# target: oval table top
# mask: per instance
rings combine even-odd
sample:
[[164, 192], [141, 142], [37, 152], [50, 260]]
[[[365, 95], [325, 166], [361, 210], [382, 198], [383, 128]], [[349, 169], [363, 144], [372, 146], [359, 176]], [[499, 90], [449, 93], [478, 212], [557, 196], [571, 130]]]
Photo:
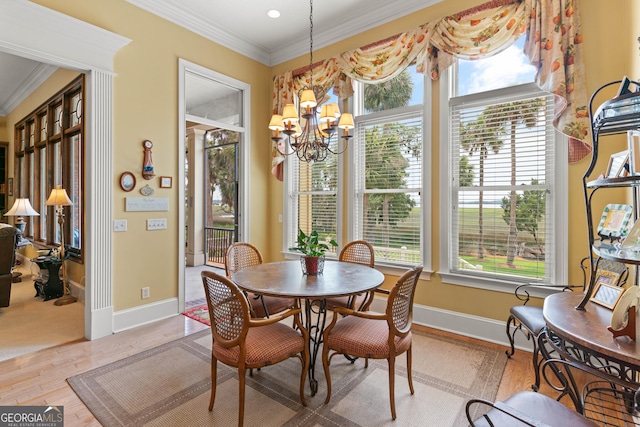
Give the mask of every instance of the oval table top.
[[260, 294], [279, 297], [310, 298], [323, 298], [352, 295], [374, 289], [383, 283], [384, 275], [379, 271], [370, 267], [353, 263], [337, 261], [325, 261], [323, 273], [318, 275], [303, 275], [300, 261], [284, 261], [280, 262], [265, 263], [243, 269], [235, 273], [231, 280], [244, 290]]
[[[575, 309], [584, 295], [580, 292], [560, 292], [546, 297], [544, 302], [543, 315], [548, 327], [554, 332], [568, 340], [592, 350], [605, 356], [629, 363], [633, 366], [640, 366], [640, 343], [625, 336], [614, 338], [611, 332], [607, 330], [613, 311], [590, 301], [586, 303], [585, 311]], [[640, 330], [640, 326], [637, 322], [637, 330]], [[635, 321], [640, 323], [640, 319], [636, 318]]]

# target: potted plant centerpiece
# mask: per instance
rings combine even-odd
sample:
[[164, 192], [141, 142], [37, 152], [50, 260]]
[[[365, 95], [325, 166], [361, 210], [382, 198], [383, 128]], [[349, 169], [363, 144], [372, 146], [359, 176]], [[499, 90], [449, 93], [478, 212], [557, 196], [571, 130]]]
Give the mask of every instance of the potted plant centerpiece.
[[317, 231], [313, 231], [307, 235], [300, 228], [297, 239], [297, 246], [288, 249], [299, 252], [304, 255], [301, 259], [302, 270], [304, 274], [313, 275], [321, 274], [324, 266], [324, 254], [329, 248], [328, 244], [334, 247], [338, 246], [337, 242], [332, 239], [326, 243], [320, 242]]

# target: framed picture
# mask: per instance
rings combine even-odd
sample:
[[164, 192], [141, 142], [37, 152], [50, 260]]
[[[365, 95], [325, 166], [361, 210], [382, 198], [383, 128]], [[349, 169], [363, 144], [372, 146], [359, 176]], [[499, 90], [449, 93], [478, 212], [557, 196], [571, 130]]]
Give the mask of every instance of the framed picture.
[[607, 284], [603, 282], [596, 282], [596, 284], [590, 300], [609, 309], [613, 309], [617, 302], [624, 292], [624, 288], [614, 286]]
[[607, 236], [611, 238], [618, 238], [622, 237], [626, 234], [632, 217], [633, 207], [629, 205], [619, 204], [608, 204], [603, 211], [600, 222], [597, 228], [597, 234], [601, 236]]
[[634, 224], [625, 239], [621, 246], [623, 248], [629, 249], [633, 249], [637, 250], [640, 249], [640, 219], [634, 223]]
[[13, 196], [13, 178], [8, 178], [8, 184], [7, 186], [8, 196]]
[[613, 178], [621, 176], [623, 172], [625, 164], [628, 162], [629, 154], [629, 150], [625, 150], [620, 152], [612, 154], [610, 158], [609, 163], [605, 175], [606, 178]]
[[171, 188], [172, 186], [172, 177], [168, 176], [161, 176], [160, 179], [160, 187], [163, 188]]
[[629, 171], [631, 175], [640, 175], [640, 131], [629, 131], [628, 143], [629, 147]]
[[125, 172], [121, 174], [120, 181], [120, 185], [122, 189], [123, 190], [127, 192], [132, 191], [136, 184], [136, 180], [134, 175], [130, 172]]

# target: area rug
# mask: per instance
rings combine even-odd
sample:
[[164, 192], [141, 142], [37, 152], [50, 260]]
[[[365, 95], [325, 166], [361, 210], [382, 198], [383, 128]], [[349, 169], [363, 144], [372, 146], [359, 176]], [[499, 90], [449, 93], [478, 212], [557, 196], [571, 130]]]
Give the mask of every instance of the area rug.
[[[247, 375], [244, 426], [435, 426], [439, 427], [467, 425], [464, 409], [467, 400], [476, 397], [494, 400], [506, 363], [504, 352], [491, 347], [458, 340], [435, 333], [418, 331], [413, 334], [413, 380], [416, 394], [410, 395], [406, 374], [406, 357], [402, 357], [396, 361], [396, 398], [397, 420], [392, 422], [389, 405], [387, 361], [370, 360], [368, 368], [364, 368], [364, 359], [352, 363], [340, 356], [332, 359], [331, 370], [333, 390], [330, 403], [325, 405], [326, 387], [321, 360], [316, 363], [316, 377], [318, 381], [318, 392], [313, 398], [306, 387], [307, 408], [302, 406], [299, 399], [300, 361], [293, 359], [255, 371], [252, 376]], [[237, 424], [238, 404], [238, 382], [236, 370], [219, 363], [216, 399], [213, 411], [209, 413], [211, 333], [208, 329], [67, 379], [69, 384], [103, 426], [188, 426], [199, 425], [228, 426]]]
[[194, 307], [188, 308], [182, 313], [183, 315], [205, 324], [210, 326], [210, 321], [208, 307], [205, 303], [204, 305], [195, 305]]

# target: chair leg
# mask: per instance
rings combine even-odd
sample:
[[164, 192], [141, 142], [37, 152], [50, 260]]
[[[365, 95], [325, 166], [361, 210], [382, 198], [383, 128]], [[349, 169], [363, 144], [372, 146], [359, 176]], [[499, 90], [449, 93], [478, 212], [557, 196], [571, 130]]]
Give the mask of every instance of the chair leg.
[[[517, 326], [515, 317], [512, 315], [510, 315], [507, 321], [506, 326], [506, 333], [510, 343], [510, 350], [506, 350], [506, 354], [509, 359], [514, 354], [515, 350], [514, 343], [515, 345], [515, 334], [519, 327]], [[512, 327], [514, 328], [512, 331]]]
[[395, 392], [394, 388], [395, 384], [395, 355], [391, 354], [388, 360], [389, 380], [390, 405], [391, 407], [392, 419], [394, 420], [396, 419], [395, 396]]
[[305, 385], [307, 372], [309, 367], [309, 350], [307, 345], [305, 344], [303, 351], [301, 353], [302, 369], [300, 387], [300, 397], [302, 405], [306, 407], [307, 405], [304, 393], [304, 389]]
[[329, 365], [330, 365], [329, 354], [329, 349], [327, 345], [324, 345], [322, 351], [322, 359], [323, 367], [325, 375], [327, 390], [327, 395], [324, 403], [327, 404], [329, 403], [331, 395], [331, 381]]
[[407, 351], [407, 356], [406, 354], [407, 360], [407, 373], [410, 391], [413, 396], [414, 392], [414, 389], [412, 379], [412, 347], [410, 346]]
[[535, 383], [531, 386], [533, 391], [537, 392], [539, 390], [541, 379], [541, 375], [540, 371], [541, 369], [541, 365], [544, 360], [540, 357], [541, 355], [539, 339], [539, 337], [535, 337], [532, 339], [533, 343], [533, 348], [532, 361], [535, 377]]
[[238, 427], [242, 427], [244, 418], [245, 391], [246, 373], [246, 369], [244, 365], [238, 367], [239, 383], [239, 414]]
[[217, 377], [217, 360], [212, 353], [211, 368], [211, 391], [210, 402], [208, 410], [211, 411], [214, 405], [215, 397], [216, 393]]

